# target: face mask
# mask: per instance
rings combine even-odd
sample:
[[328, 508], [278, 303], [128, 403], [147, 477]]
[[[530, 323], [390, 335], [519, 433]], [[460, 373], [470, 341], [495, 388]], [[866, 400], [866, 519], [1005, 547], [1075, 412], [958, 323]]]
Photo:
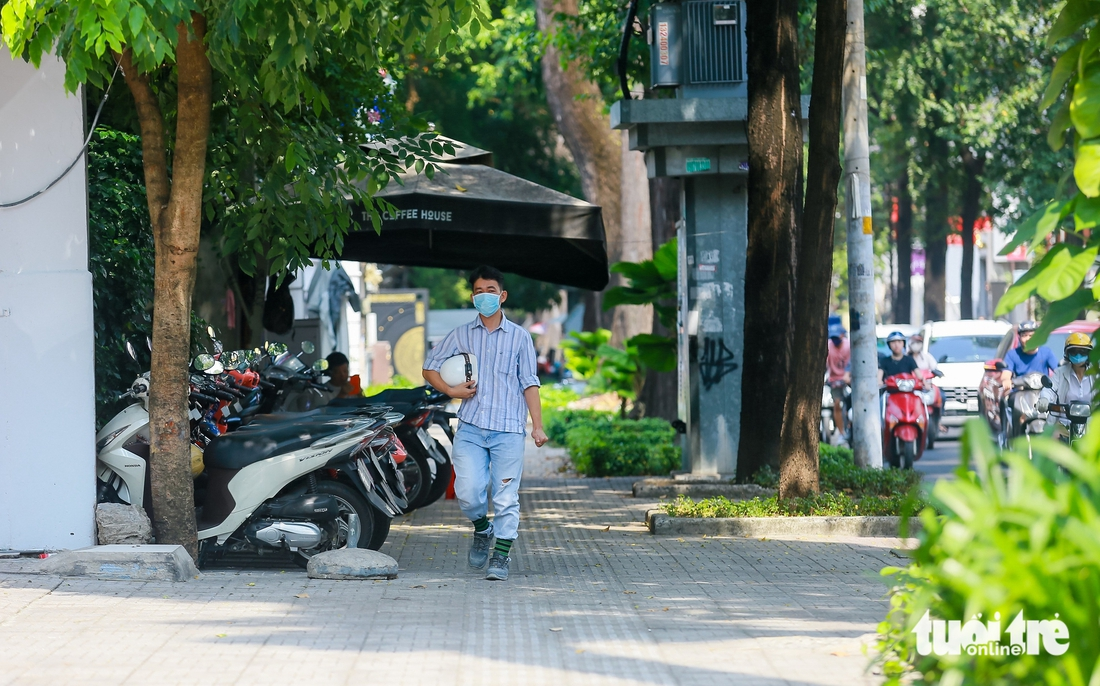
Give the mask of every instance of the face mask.
[[1083, 364], [1088, 360], [1088, 356], [1084, 354], [1073, 354], [1068, 357], [1068, 360], [1072, 363], [1070, 364], [1079, 365]]
[[474, 306], [481, 315], [487, 317], [493, 316], [500, 308], [500, 295], [492, 293], [480, 293], [473, 296], [473, 302]]
[[923, 343], [914, 343], [910, 345], [911, 352], [916, 353], [920, 353], [923, 348]]

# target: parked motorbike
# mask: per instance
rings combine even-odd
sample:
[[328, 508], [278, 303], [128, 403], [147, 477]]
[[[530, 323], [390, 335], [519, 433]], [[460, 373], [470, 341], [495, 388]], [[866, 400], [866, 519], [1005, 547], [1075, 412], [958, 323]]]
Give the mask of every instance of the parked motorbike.
[[885, 381], [886, 392], [883, 399], [883, 454], [892, 468], [912, 469], [914, 462], [920, 459], [924, 451], [928, 421], [924, 399], [919, 392], [923, 390], [923, 379], [909, 372], [888, 377]]
[[[254, 417], [251, 422], [231, 432], [221, 421], [243, 405], [239, 386], [212, 355], [201, 355], [192, 363], [191, 422], [194, 467], [196, 450], [202, 475], [196, 485], [201, 563], [228, 551], [249, 550], [260, 554], [278, 549], [290, 550], [301, 564], [318, 552], [343, 546], [379, 548], [388, 534], [390, 519], [405, 510], [407, 503], [399, 462], [406, 456], [392, 428], [405, 418], [383, 406], [358, 409], [350, 416], [311, 413]], [[99, 502], [120, 502], [144, 507], [149, 501], [148, 459], [149, 455], [148, 409], [149, 373], [139, 376], [123, 396], [135, 400], [97, 433], [97, 495]]]
[[433, 425], [445, 427], [445, 435], [451, 432], [449, 420], [455, 416], [445, 410], [450, 397], [426, 387], [411, 389], [389, 389], [373, 396], [361, 398], [339, 398], [332, 401], [325, 411], [334, 413], [345, 412], [349, 409], [384, 404], [403, 415], [403, 420], [395, 428], [399, 439], [408, 451], [409, 458], [401, 465], [409, 504], [407, 511], [429, 505], [442, 497], [450, 483], [453, 472], [449, 448], [428, 432]]

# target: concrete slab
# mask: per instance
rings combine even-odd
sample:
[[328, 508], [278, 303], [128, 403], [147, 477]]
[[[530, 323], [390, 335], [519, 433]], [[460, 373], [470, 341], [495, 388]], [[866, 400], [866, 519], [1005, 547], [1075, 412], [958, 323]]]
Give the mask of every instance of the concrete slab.
[[61, 552], [50, 556], [39, 569], [41, 573], [67, 577], [86, 577], [103, 580], [134, 581], [186, 581], [199, 576], [199, 571], [191, 557], [181, 545], [130, 545], [120, 544], [100, 546]]
[[[900, 517], [813, 516], [799, 517], [745, 517], [723, 518], [695, 518], [673, 517], [659, 510], [649, 510], [646, 515], [646, 524], [653, 535], [717, 535], [751, 537], [765, 537], [785, 535], [880, 537], [899, 537]], [[910, 536], [921, 530], [919, 521], [913, 519], [910, 523]]]
[[396, 579], [398, 572], [398, 562], [388, 555], [374, 550], [355, 548], [322, 552], [311, 558], [307, 566], [307, 573], [310, 578], [319, 579], [342, 580], [386, 579]]

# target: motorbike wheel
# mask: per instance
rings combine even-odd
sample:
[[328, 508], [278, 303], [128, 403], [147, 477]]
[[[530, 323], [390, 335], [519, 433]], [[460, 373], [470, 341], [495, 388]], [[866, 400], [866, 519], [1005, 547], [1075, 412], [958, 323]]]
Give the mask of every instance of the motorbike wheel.
[[448, 457], [447, 462], [442, 465], [437, 465], [436, 477], [428, 491], [420, 507], [425, 507], [439, 500], [446, 492], [450, 484], [453, 472], [453, 466], [444, 446], [440, 442], [436, 440], [436, 447], [440, 452]]
[[935, 416], [931, 416], [927, 425], [926, 438], [926, 449], [930, 450], [934, 448], [935, 442], [938, 435], [940, 426], [939, 422], [939, 418]]
[[[338, 540], [324, 550], [346, 548], [347, 514], [354, 513], [359, 517], [360, 535], [357, 547], [378, 550], [386, 540], [390, 529], [391, 519], [383, 513], [373, 507], [353, 488], [337, 481], [327, 480], [319, 480], [316, 486], [315, 493], [331, 495], [336, 498], [339, 508], [338, 524], [340, 531]], [[319, 548], [308, 551], [299, 550], [294, 558], [296, 563], [304, 567], [313, 555], [325, 551]]]
[[427, 461], [432, 458], [424, 453], [423, 449], [409, 441], [406, 445], [407, 457], [399, 466], [403, 479], [406, 498], [408, 505], [405, 512], [409, 512], [426, 504], [426, 498], [433, 483], [430, 469]]
[[905, 470], [912, 470], [914, 462], [916, 457], [917, 449], [916, 441], [905, 441], [901, 443], [901, 468]]

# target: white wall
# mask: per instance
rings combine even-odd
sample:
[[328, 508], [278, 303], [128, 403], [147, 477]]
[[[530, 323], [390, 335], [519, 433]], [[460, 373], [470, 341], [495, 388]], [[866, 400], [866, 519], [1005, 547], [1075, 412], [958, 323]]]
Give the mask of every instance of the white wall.
[[[87, 260], [86, 167], [82, 159], [58, 185], [23, 206], [0, 210], [0, 549], [80, 548], [93, 543], [95, 491], [94, 452], [94, 374], [91, 281]], [[38, 71], [0, 46], [0, 204], [14, 201], [46, 186], [70, 164], [84, 143], [82, 96], [64, 92], [64, 66], [47, 57]]]

